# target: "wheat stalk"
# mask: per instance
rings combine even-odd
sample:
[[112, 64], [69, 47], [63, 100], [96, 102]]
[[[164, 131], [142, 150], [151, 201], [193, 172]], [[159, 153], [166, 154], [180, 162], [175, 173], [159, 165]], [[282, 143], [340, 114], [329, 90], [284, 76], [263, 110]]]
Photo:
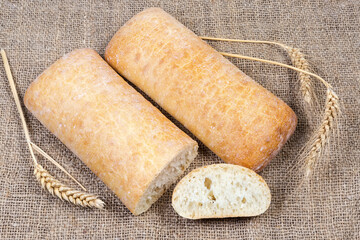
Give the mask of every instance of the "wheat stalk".
[[303, 73], [314, 77], [320, 81], [328, 88], [332, 88], [331, 84], [326, 81], [322, 78], [316, 74], [313, 73], [296, 67], [278, 62], [264, 59], [251, 57], [238, 54], [234, 54], [223, 52], [218, 52], [221, 54], [225, 56], [233, 57], [243, 59], [261, 62], [279, 66], [291, 69], [300, 73]]
[[55, 195], [62, 200], [65, 200], [79, 206], [86, 207], [93, 207], [101, 209], [105, 206], [104, 202], [95, 195], [73, 189], [65, 185], [48, 173], [40, 164], [36, 164], [35, 167], [34, 174], [41, 185], [45, 189], [53, 195]]
[[[271, 41], [251, 40], [229, 39], [223, 38], [203, 37], [199, 37], [205, 40], [226, 41], [230, 42], [251, 43], [269, 44], [274, 45], [280, 46], [282, 48], [287, 51], [288, 55], [289, 55], [293, 65], [297, 68], [305, 71], [310, 72], [309, 62], [306, 59], [304, 54], [298, 48], [294, 48], [281, 43]], [[309, 75], [303, 72], [299, 72], [300, 87], [300, 91], [302, 95], [305, 102], [309, 104], [312, 109], [314, 107], [314, 103], [316, 99], [312, 85], [311, 79]]]
[[76, 183], [85, 191], [87, 191], [85, 187], [80, 183], [66, 170], [50, 156], [44, 151], [42, 149], [32, 142], [30, 142], [31, 145], [34, 150], [36, 151], [52, 163], [61, 170], [67, 175]]
[[273, 42], [269, 41], [249, 40], [230, 39], [206, 37], [200, 37], [205, 40], [211, 40], [250, 43], [258, 43], [278, 45], [287, 51], [291, 59], [294, 66], [292, 66], [274, 61], [273, 61], [236, 54], [232, 54], [223, 52], [219, 52], [223, 55], [226, 56], [255, 61], [276, 65], [294, 70], [299, 73], [300, 83], [300, 90], [302, 93], [304, 100], [308, 103], [310, 107], [313, 107], [313, 103], [316, 98], [312, 87], [312, 83], [310, 77], [311, 76], [320, 81], [327, 89], [327, 95], [325, 103], [325, 110], [324, 116], [320, 125], [310, 138], [310, 140], [306, 143], [302, 154], [300, 154], [300, 159], [299, 163], [301, 163], [304, 170], [304, 180], [309, 180], [317, 165], [319, 159], [321, 158], [322, 154], [325, 150], [330, 138], [330, 133], [334, 130], [336, 121], [340, 113], [340, 106], [338, 97], [329, 83], [319, 76], [309, 71], [309, 63], [299, 49], [287, 46], [281, 43]]
[[7, 57], [5, 51], [1, 48], [1, 53], [6, 73], [10, 86], [17, 109], [19, 113], [25, 135], [26, 140], [33, 162], [35, 170], [34, 173], [36, 177], [41, 184], [43, 188], [47, 190], [54, 195], [54, 194], [62, 200], [65, 200], [77, 205], [85, 207], [95, 207], [100, 209], [104, 207], [104, 202], [95, 195], [80, 191], [75, 190], [63, 184], [58, 180], [51, 176], [37, 161], [37, 159], [34, 153], [33, 148], [35, 149], [57, 166], [79, 184], [82, 188], [83, 186], [74, 178], [59, 164], [42, 150], [34, 144], [32, 143], [27, 126], [22, 108], [20, 102], [13, 78], [11, 72]]

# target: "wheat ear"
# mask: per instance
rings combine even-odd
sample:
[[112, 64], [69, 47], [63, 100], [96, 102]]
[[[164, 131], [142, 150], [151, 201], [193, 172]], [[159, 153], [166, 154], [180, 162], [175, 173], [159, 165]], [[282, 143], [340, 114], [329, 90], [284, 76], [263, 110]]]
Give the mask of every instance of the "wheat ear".
[[[267, 44], [276, 45], [282, 48], [287, 51], [288, 55], [289, 55], [293, 65], [297, 68], [305, 71], [310, 73], [309, 63], [302, 52], [298, 48], [294, 48], [281, 43], [270, 41], [252, 40], [230, 39], [223, 38], [203, 37], [199, 37], [205, 40], [226, 41], [230, 42], [251, 43]], [[311, 80], [310, 75], [303, 72], [299, 72], [300, 87], [300, 91], [305, 102], [309, 104], [312, 109], [314, 106], [314, 102], [316, 102], [316, 98], [314, 92]]]
[[312, 136], [310, 140], [306, 145], [305, 149], [305, 163], [304, 167], [305, 171], [305, 178], [308, 179], [316, 167], [316, 165], [328, 143], [331, 131], [333, 130], [336, 123], [336, 120], [340, 112], [339, 99], [337, 95], [332, 88], [327, 88], [327, 95], [325, 105], [325, 113], [322, 120], [321, 124], [316, 131]]
[[74, 179], [64, 168], [38, 147], [32, 143], [27, 126], [23, 112], [13, 78], [11, 72], [7, 57], [5, 51], [1, 48], [1, 53], [6, 73], [10, 86], [17, 109], [19, 113], [25, 135], [26, 140], [33, 162], [35, 170], [34, 173], [36, 177], [41, 184], [43, 188], [48, 190], [49, 192], [63, 200], [66, 200], [74, 204], [86, 207], [95, 207], [100, 209], [104, 207], [104, 202], [95, 195], [75, 190], [63, 184], [58, 180], [51, 176], [38, 162], [33, 150], [33, 147], [48, 159], [51, 158], [53, 163], [66, 173], [79, 184], [83, 186]]
[[93, 207], [101, 209], [105, 206], [104, 202], [95, 195], [73, 189], [67, 186], [52, 176], [38, 163], [35, 167], [34, 174], [40, 183], [42, 187], [48, 191], [53, 195], [55, 195], [62, 200], [65, 200], [79, 206], [86, 207]]
[[[300, 87], [300, 91], [303, 97], [305, 102], [307, 102], [311, 107], [314, 103], [315, 95], [313, 90], [312, 83], [310, 77], [310, 75], [300, 72], [299, 71]], [[309, 72], [310, 70], [308, 61], [306, 60], [304, 54], [299, 50], [301, 49], [285, 46], [284, 47], [287, 51], [294, 66], [298, 68]]]

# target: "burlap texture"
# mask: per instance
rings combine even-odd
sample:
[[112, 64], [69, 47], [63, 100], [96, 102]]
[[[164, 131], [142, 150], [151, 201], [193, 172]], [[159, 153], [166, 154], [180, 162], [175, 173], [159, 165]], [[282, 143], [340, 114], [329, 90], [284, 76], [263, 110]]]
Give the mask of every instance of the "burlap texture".
[[[343, 104], [342, 117], [339, 121], [339, 136], [326, 157], [329, 167], [323, 164], [320, 173], [315, 175], [311, 190], [293, 190], [298, 186], [299, 178], [295, 171], [288, 170], [294, 165], [296, 156], [308, 138], [315, 125], [305, 113], [299, 92], [297, 74], [287, 69], [253, 62], [231, 59], [240, 69], [288, 103], [298, 115], [299, 123], [296, 132], [280, 153], [261, 174], [270, 186], [272, 193], [272, 203], [270, 209], [260, 217], [194, 221], [183, 219], [173, 211], [170, 198], [173, 187], [144, 214], [136, 217], [131, 215], [120, 201], [95, 175], [27, 111], [25, 112], [33, 141], [55, 158], [92, 192], [100, 195], [108, 205], [104, 211], [85, 209], [62, 202], [41, 189], [34, 177], [30, 157], [19, 118], [3, 68], [0, 66], [0, 120], [1, 124], [0, 145], [0, 239], [133, 239], [137, 238], [160, 239], [359, 239], [360, 157], [359, 86], [360, 66], [360, 3], [356, 1], [293, 1], [289, 0], [275, 1], [159, 1], [155, 0], [133, 1], [38, 1], [0, 1], [0, 47], [6, 49], [20, 96], [21, 98], [32, 80], [57, 59], [73, 49], [86, 47], [93, 48], [101, 54], [114, 33], [131, 17], [145, 8], [153, 6], [161, 7], [199, 35], [245, 39], [275, 40], [299, 47], [307, 54], [315, 70], [333, 85]], [[291, 64], [284, 51], [276, 47], [264, 45], [210, 42], [212, 46], [219, 50], [271, 59]], [[220, 159], [200, 143], [199, 155], [189, 169], [213, 163], [221, 163]], [[75, 186], [65, 176], [45, 160], [39, 157], [40, 161], [49, 171], [69, 184]], [[320, 96], [324, 96], [324, 89], [318, 86]], [[321, 112], [316, 112], [317, 117], [321, 118]], [[325, 98], [319, 97], [322, 104]]]

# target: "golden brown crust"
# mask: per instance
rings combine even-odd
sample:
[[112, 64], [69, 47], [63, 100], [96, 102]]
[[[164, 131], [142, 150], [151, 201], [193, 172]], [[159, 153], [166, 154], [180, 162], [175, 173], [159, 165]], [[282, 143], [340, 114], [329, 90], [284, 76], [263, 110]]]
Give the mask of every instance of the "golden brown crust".
[[26, 92], [24, 100], [26, 107], [54, 134], [70, 149], [116, 194], [133, 213], [139, 200], [151, 182], [160, 172], [178, 153], [197, 144], [193, 140], [180, 130], [157, 109], [123, 80], [96, 52], [90, 49], [80, 49], [67, 54], [44, 71], [30, 86]]
[[259, 171], [275, 156], [294, 131], [297, 123], [296, 115], [284, 102], [255, 82], [174, 18], [159, 8], [150, 8], [140, 13], [127, 22], [115, 35], [106, 48], [105, 58], [111, 66], [145, 92], [162, 107], [185, 126], [207, 146], [227, 163], [239, 164]]

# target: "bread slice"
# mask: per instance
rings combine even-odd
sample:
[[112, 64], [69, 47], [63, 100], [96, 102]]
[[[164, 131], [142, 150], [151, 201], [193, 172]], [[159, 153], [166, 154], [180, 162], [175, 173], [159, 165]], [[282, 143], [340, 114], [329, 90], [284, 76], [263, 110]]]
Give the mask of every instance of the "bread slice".
[[229, 164], [215, 164], [213, 165], [205, 166], [194, 170], [185, 176], [177, 185], [174, 190], [172, 198], [172, 205], [176, 212], [182, 217], [191, 219], [212, 218], [241, 217], [257, 216], [265, 212], [269, 207], [271, 200], [271, 195], [270, 190], [263, 178], [250, 169], [241, 166]]

